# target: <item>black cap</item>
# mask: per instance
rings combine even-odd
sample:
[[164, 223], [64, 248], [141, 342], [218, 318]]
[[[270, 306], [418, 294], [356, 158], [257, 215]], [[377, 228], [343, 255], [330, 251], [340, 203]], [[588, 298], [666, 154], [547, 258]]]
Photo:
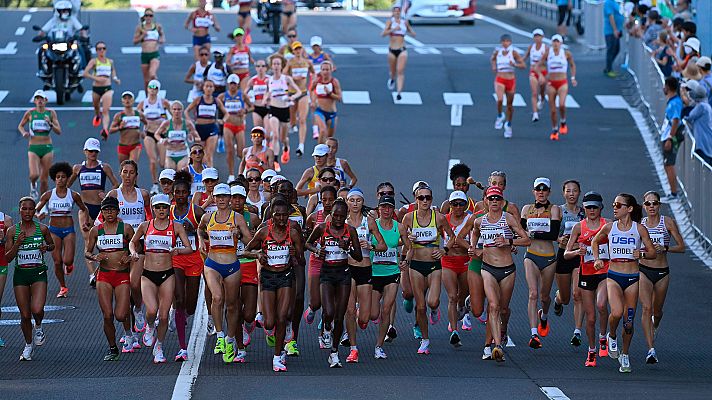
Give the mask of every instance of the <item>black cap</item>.
[[593, 206], [597, 206], [597, 207], [602, 209], [603, 207], [603, 200], [602, 196], [598, 193], [594, 191], [589, 191], [584, 195], [583, 200], [583, 205], [584, 207]]
[[114, 197], [107, 196], [102, 200], [101, 204], [100, 209], [112, 208], [119, 209], [119, 203], [118, 199]]
[[385, 205], [389, 205], [395, 208], [395, 201], [394, 197], [386, 195], [384, 195], [379, 199], [378, 206]]

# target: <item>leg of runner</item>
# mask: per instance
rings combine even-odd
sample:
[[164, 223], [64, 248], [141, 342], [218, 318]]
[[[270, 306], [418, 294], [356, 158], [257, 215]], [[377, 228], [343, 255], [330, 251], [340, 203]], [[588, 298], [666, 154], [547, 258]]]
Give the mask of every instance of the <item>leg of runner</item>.
[[[458, 285], [460, 277], [454, 270], [447, 268], [443, 268], [442, 275], [442, 279], [448, 298], [448, 303], [447, 308], [449, 325], [448, 330], [453, 333], [450, 337], [450, 343], [456, 347], [461, 345], [458, 330], [459, 312], [458, 310], [459, 306]], [[465, 273], [459, 275], [466, 277]]]
[[294, 293], [293, 302], [290, 307], [291, 313], [287, 316], [287, 320], [291, 320], [291, 326], [292, 334], [288, 344], [287, 355], [294, 356], [299, 356], [299, 351], [297, 342], [302, 315], [304, 311], [304, 299], [306, 280], [304, 268], [297, 268], [294, 270], [296, 281], [294, 287]]
[[40, 159], [38, 155], [32, 152], [27, 151], [28, 159], [28, 164], [30, 187], [30, 196], [38, 200], [42, 192], [40, 192], [37, 182], [40, 176]]
[[92, 106], [94, 111], [93, 126], [96, 127], [102, 123], [100, 122], [103, 118], [103, 114], [101, 108], [101, 104], [102, 96], [92, 91]]
[[60, 296], [66, 286], [62, 256], [62, 252], [64, 248], [62, 241], [60, 237], [52, 233], [50, 233], [54, 243], [54, 248], [52, 252], [52, 256], [54, 267], [54, 272], [60, 286], [60, 292], [56, 297], [66, 297], [66, 294]]
[[610, 306], [610, 311], [608, 319], [608, 348], [609, 356], [615, 359], [619, 358], [620, 348], [617, 339], [617, 328], [624, 314], [624, 296], [620, 286], [612, 279], [606, 278], [608, 302]]
[[33, 347], [33, 330], [31, 304], [31, 292], [29, 286], [19, 285], [13, 286], [15, 299], [20, 315], [20, 325], [25, 345], [24, 351], [22, 352], [21, 359], [27, 360], [31, 360], [31, 358]]
[[524, 263], [526, 278], [528, 289], [528, 302], [527, 311], [531, 337], [529, 343], [529, 347], [536, 349], [540, 348], [542, 344], [538, 330], [539, 318], [538, 313], [539, 305], [540, 289], [543, 280], [542, 277], [543, 273], [532, 260], [525, 258]]
[[396, 73], [396, 77], [397, 75], [396, 81], [397, 99], [400, 100], [402, 91], [404, 86], [405, 78], [405, 70], [408, 58], [408, 54], [407, 50], [403, 50], [397, 58]]
[[225, 295], [225, 303], [227, 322], [226, 342], [225, 351], [223, 355], [223, 362], [228, 363], [233, 362], [236, 354], [236, 350], [238, 346], [236, 338], [242, 340], [236, 336], [242, 332], [240, 321], [241, 306], [240, 301], [241, 270], [223, 279], [223, 288]]
[[547, 95], [549, 104], [550, 112], [550, 116], [552, 127], [550, 135], [550, 139], [555, 141], [559, 140], [559, 131], [557, 113], [557, 105], [556, 103], [557, 91], [550, 82], [546, 87]]
[[[574, 314], [574, 325], [575, 323], [574, 336], [575, 336], [577, 332], [580, 333], [583, 324], [584, 312], [582, 306], [582, 289], [578, 286], [579, 276], [579, 270], [577, 267], [573, 272], [573, 288]], [[572, 342], [574, 339], [572, 336]]]
[[599, 284], [596, 293], [596, 309], [598, 313], [599, 331], [599, 357], [604, 357], [608, 356], [609, 352], [607, 340], [608, 324], [609, 312], [608, 303], [607, 284], [605, 279], [603, 282]]
[[144, 331], [146, 324], [145, 315], [142, 309], [143, 301], [141, 288], [141, 284], [143, 269], [144, 256], [140, 256], [138, 260], [131, 262], [130, 274], [131, 298], [133, 301], [133, 312], [135, 320], [134, 328], [136, 332], [140, 332]]
[[[176, 331], [178, 338], [179, 346], [180, 350], [187, 349], [187, 344], [185, 335], [187, 315], [186, 314], [186, 278], [184, 270], [181, 268], [174, 268], [175, 276], [175, 283], [174, 300], [173, 305], [175, 309], [175, 319]], [[177, 355], [176, 357], [176, 361], [180, 361]]]
[[[415, 302], [416, 318], [416, 322], [421, 332], [421, 346], [423, 349], [423, 354], [429, 354], [429, 331], [427, 315], [427, 306], [425, 297], [427, 288], [426, 285], [426, 278], [418, 271], [411, 269], [410, 274], [411, 283]], [[421, 351], [419, 348], [419, 354]]]
[[531, 93], [532, 113], [532, 122], [536, 122], [539, 120], [538, 107], [540, 95], [539, 93], [540, 85], [539, 77], [536, 72], [532, 71], [529, 76], [530, 89]]
[[100, 99], [101, 105], [102, 123], [103, 131], [106, 132], [106, 136], [108, 137], [109, 128], [111, 120], [110, 117], [110, 111], [112, 104], [113, 94], [113, 90], [110, 90], [101, 95]]
[[158, 188], [158, 179], [157, 166], [159, 163], [159, 156], [156, 139], [151, 136], [146, 135], [143, 140], [143, 144], [144, 144], [149, 161], [149, 166], [153, 187], [152, 192], [153, 192], [155, 188], [156, 193], [152, 193], [150, 194], [157, 194]]
[[[5, 268], [5, 273], [0, 273], [0, 304], [2, 304], [2, 299], [6, 284], [7, 280], [7, 271]], [[4, 347], [5, 345], [5, 341], [0, 336], [0, 347]], [[2, 315], [2, 313], [1, 308], [0, 310], [0, 319]], [[0, 267], [0, 270], [4, 268]]]
[[39, 168], [39, 183], [40, 193], [45, 193], [49, 187], [48, 183], [49, 177], [49, 170], [53, 163], [54, 154], [53, 150], [40, 159]]
[[559, 129], [560, 133], [564, 135], [568, 133], [568, 128], [566, 120], [566, 100], [568, 92], [568, 84], [564, 84], [558, 89], [557, 93], [558, 97], [560, 121], [559, 122]]
[[[592, 290], [583, 290], [581, 291], [583, 310], [586, 316], [586, 333], [588, 344], [588, 351], [585, 363], [585, 367], [596, 367], [596, 361], [596, 297], [597, 289]], [[600, 285], [605, 285], [605, 282], [601, 282]]]
[[662, 308], [666, 296], [669, 283], [669, 275], [667, 275], [654, 285], [645, 274], [641, 274], [640, 279], [639, 294], [641, 306], [641, 323], [649, 351], [655, 347], [655, 333], [662, 317]]
[[139, 146], [130, 151], [129, 158], [137, 163], [138, 163], [140, 157], [141, 151], [141, 147]]
[[149, 64], [143, 64], [142, 62], [141, 66], [141, 70], [143, 78], [143, 86], [142, 86], [146, 91], [148, 84], [148, 82], [152, 79], [150, 78], [149, 77]]
[[624, 307], [625, 311], [623, 327], [623, 343], [620, 360], [621, 366], [618, 372], [630, 372], [629, 356], [630, 346], [634, 332], [635, 311], [636, 311], [638, 300], [639, 282], [637, 282], [630, 286], [623, 292], [624, 298]]
[[235, 175], [235, 137], [237, 133], [226, 127], [224, 127], [224, 132], [223, 136], [226, 150], [226, 159], [228, 170], [228, 175], [234, 177]]
[[[382, 349], [385, 340], [395, 321], [390, 317], [395, 304], [398, 288], [398, 283], [392, 283], [385, 286], [383, 289], [381, 317], [381, 321], [379, 325], [379, 331], [376, 342], [376, 347], [375, 356], [378, 358], [385, 358], [386, 356]], [[379, 307], [379, 303], [376, 299], [375, 294], [379, 292], [373, 291], [374, 294], [372, 302], [372, 307]], [[383, 353], [383, 357], [379, 357], [379, 347]]]
[[387, 55], [389, 71], [389, 78], [387, 82], [387, 86], [390, 91], [394, 90], [396, 86], [395, 84], [396, 76], [396, 70], [397, 60], [396, 56], [389, 51], [388, 55]]
[[[116, 336], [116, 331], [114, 323], [114, 319], [115, 317], [113, 303], [114, 298], [112, 285], [107, 282], [97, 282], [97, 295], [100, 307], [103, 317], [103, 328], [109, 347], [109, 352], [105, 358], [106, 361], [112, 360], [106, 358], [115, 354], [117, 360], [119, 353], [115, 338]], [[128, 308], [126, 307], [123, 317], [125, 318], [128, 312]], [[117, 302], [117, 312], [119, 307]], [[117, 314], [116, 319], [120, 316]]]
[[146, 87], [149, 81], [153, 79], [158, 79], [157, 77], [157, 73], [160, 66], [160, 59], [158, 58], [152, 58], [150, 62], [148, 70], [148, 77], [146, 81]]
[[47, 282], [41, 281], [33, 283], [30, 287], [30, 308], [34, 322], [34, 344], [37, 346], [41, 346], [45, 341], [45, 336], [42, 328], [42, 324], [45, 312], [44, 308], [46, 304], [47, 290]]
[[204, 160], [206, 164], [210, 167], [214, 167], [213, 160], [218, 138], [216, 134], [207, 138], [202, 144], [205, 150], [205, 156]]
[[309, 102], [310, 100], [308, 96], [304, 96], [298, 100], [296, 104], [297, 112], [298, 133], [299, 143], [299, 149], [301, 149], [303, 154], [304, 145], [306, 140], [307, 126], [307, 117], [309, 113]]

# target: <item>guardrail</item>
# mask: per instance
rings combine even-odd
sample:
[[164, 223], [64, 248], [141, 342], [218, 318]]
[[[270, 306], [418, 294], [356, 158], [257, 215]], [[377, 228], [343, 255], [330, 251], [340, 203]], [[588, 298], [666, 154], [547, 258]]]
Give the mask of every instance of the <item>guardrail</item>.
[[[680, 189], [682, 204], [682, 210], [686, 215], [703, 251], [708, 257], [712, 257], [712, 194], [712, 167], [695, 153], [695, 140], [694, 133], [691, 128], [685, 125], [684, 132], [687, 139], [683, 141], [678, 152], [677, 165], [677, 177]], [[664, 118], [667, 101], [663, 93], [664, 77], [657, 64], [652, 58], [652, 51], [644, 44], [640, 38], [629, 37], [627, 41], [627, 68], [636, 79], [638, 92], [643, 103], [648, 110], [650, 119], [655, 129], [655, 134], [659, 136], [662, 123]]]
[[[555, 0], [517, 0], [517, 8], [533, 14], [556, 22], [558, 21], [558, 7]], [[582, 12], [582, 0], [573, 0], [572, 18], [579, 16]]]

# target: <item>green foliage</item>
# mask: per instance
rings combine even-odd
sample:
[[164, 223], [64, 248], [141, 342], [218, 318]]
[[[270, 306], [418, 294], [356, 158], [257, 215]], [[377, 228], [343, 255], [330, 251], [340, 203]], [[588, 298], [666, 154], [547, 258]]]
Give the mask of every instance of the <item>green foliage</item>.
[[364, 5], [366, 10], [387, 10], [391, 8], [393, 2], [390, 0], [365, 0]]

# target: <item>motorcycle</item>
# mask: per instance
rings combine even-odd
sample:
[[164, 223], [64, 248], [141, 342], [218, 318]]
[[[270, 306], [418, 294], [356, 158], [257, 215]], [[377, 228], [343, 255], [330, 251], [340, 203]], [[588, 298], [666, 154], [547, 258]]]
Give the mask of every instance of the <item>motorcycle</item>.
[[[36, 75], [44, 82], [44, 90], [53, 89], [56, 94], [57, 103], [61, 105], [70, 100], [72, 92], [76, 91], [83, 93], [83, 87], [81, 86], [82, 72], [83, 47], [88, 46], [88, 38], [79, 38], [78, 34], [70, 35], [63, 29], [54, 29], [43, 36], [37, 36], [33, 38], [33, 42], [44, 42], [38, 50], [39, 64], [39, 71]], [[32, 28], [37, 31], [42, 30], [38, 25]], [[87, 30], [88, 26], [84, 26], [81, 30]]]
[[281, 22], [282, 0], [260, 0], [258, 4], [258, 14], [259, 20], [262, 24], [263, 28], [262, 27], [263, 32], [268, 33], [272, 36], [273, 43], [278, 45], [281, 34]]

